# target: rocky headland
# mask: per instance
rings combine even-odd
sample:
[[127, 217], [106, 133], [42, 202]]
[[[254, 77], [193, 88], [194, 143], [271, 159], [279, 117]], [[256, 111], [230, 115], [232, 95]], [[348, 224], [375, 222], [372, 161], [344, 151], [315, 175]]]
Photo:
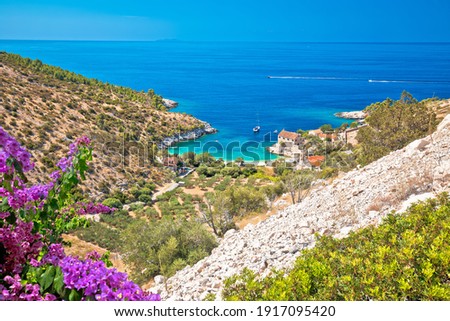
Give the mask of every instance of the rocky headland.
[[366, 112], [362, 111], [352, 111], [348, 112], [339, 112], [334, 114], [335, 117], [347, 119], [355, 119], [355, 120], [359, 119], [363, 119], [367, 116]]
[[183, 141], [192, 140], [196, 139], [208, 134], [212, 134], [217, 132], [217, 129], [213, 127], [208, 123], [206, 122], [202, 122], [203, 126], [190, 131], [184, 132], [164, 138], [161, 143], [160, 147], [164, 148], [165, 147], [169, 147], [175, 144], [176, 143]]
[[176, 108], [178, 106], [178, 102], [176, 102], [176, 101], [165, 98], [162, 99], [163, 104], [166, 108], [171, 109]]

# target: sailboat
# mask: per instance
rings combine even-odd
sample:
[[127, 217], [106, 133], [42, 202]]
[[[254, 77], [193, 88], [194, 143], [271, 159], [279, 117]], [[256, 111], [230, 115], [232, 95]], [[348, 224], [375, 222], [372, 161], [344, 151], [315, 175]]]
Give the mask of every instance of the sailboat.
[[253, 132], [256, 133], [258, 133], [259, 132], [261, 128], [259, 124], [259, 115], [258, 117], [258, 125], [253, 128]]

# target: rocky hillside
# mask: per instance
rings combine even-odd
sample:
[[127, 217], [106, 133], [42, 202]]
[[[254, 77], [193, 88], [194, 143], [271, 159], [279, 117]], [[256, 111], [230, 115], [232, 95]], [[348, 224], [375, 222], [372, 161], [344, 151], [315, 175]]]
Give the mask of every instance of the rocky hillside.
[[94, 79], [90, 79], [59, 68], [43, 64], [38, 60], [25, 59], [17, 55], [0, 52], [0, 126], [19, 139], [32, 153], [36, 162], [37, 174], [35, 178], [40, 179], [53, 170], [58, 159], [65, 154], [70, 143], [79, 136], [86, 135], [94, 141], [95, 159], [89, 180], [83, 187], [98, 197], [111, 189], [128, 187], [139, 178], [161, 181], [163, 177], [162, 171], [156, 171], [148, 159], [153, 150], [153, 143], [159, 144], [167, 137], [180, 133], [197, 132], [206, 125], [191, 116], [167, 111], [165, 106], [166, 102], [151, 90], [146, 93], [104, 83]]
[[201, 300], [209, 293], [220, 294], [223, 280], [247, 267], [263, 275], [269, 273], [272, 268], [290, 268], [301, 250], [315, 245], [315, 233], [344, 237], [351, 231], [372, 224], [377, 224], [390, 211], [404, 209], [411, 201], [430, 196], [434, 193], [450, 189], [450, 115], [441, 122], [435, 133], [425, 138], [415, 141], [404, 148], [394, 152], [363, 168], [352, 171], [328, 185], [317, 184], [312, 193], [299, 204], [291, 206], [257, 225], [249, 225], [241, 231], [229, 230], [218, 248], [214, 249], [211, 255], [191, 267], [185, 268], [166, 281], [161, 277], [155, 277], [156, 286], [152, 289], [161, 293], [164, 299], [175, 300]]

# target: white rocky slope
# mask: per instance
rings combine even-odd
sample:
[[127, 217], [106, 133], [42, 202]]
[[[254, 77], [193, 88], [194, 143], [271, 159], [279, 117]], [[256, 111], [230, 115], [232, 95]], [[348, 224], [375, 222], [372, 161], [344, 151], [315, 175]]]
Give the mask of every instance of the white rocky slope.
[[172, 300], [201, 300], [210, 292], [217, 294], [219, 299], [223, 280], [247, 267], [264, 275], [272, 268], [290, 268], [301, 249], [314, 246], [314, 233], [324, 233], [338, 237], [343, 237], [353, 230], [372, 224], [377, 224], [390, 210], [404, 208], [405, 201], [425, 193], [436, 193], [449, 188], [450, 178], [450, 114], [442, 121], [434, 135], [415, 141], [403, 149], [392, 153], [361, 169], [352, 171], [327, 186], [319, 186], [299, 204], [293, 205], [257, 225], [250, 225], [240, 231], [228, 231], [218, 247], [210, 255], [193, 266], [185, 268], [166, 281], [161, 277], [154, 278], [157, 284], [151, 290], [161, 293], [163, 299]]

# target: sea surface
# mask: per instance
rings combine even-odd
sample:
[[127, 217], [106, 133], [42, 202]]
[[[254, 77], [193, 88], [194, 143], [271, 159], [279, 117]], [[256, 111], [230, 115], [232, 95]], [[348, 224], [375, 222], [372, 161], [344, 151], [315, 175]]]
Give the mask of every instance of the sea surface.
[[[0, 41], [0, 50], [16, 53], [108, 82], [146, 91], [151, 88], [164, 97], [178, 101], [180, 106], [174, 111], [187, 113], [210, 123], [220, 131], [216, 134], [205, 136], [198, 142], [180, 143], [185, 148], [174, 152], [181, 152], [198, 145], [208, 148], [215, 156], [230, 160], [239, 157], [264, 160], [274, 157], [265, 152], [264, 146], [277, 139], [274, 131], [316, 128], [325, 123], [337, 126], [346, 121], [333, 116], [334, 112], [360, 110], [373, 102], [381, 101], [388, 97], [398, 99], [402, 91], [406, 90], [419, 100], [430, 97], [450, 98], [450, 43], [286, 43], [254, 42], [192, 42], [170, 41], [141, 42], [43, 41]], [[262, 127], [259, 133], [253, 133], [252, 128], [258, 124]], [[243, 155], [240, 149], [244, 143], [248, 151]], [[201, 152], [200, 146], [194, 151]]]

